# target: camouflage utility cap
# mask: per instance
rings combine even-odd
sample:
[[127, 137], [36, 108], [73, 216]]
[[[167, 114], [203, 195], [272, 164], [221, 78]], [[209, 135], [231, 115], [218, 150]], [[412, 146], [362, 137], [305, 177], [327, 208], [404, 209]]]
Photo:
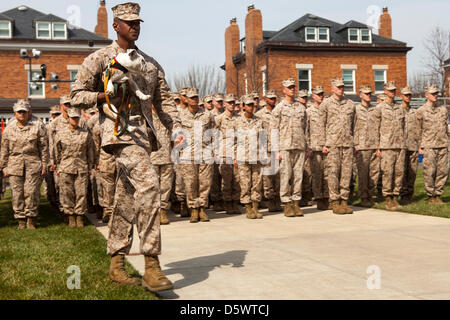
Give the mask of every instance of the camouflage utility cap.
[[28, 100], [24, 99], [20, 99], [14, 104], [13, 109], [14, 112], [24, 111], [29, 112], [31, 107], [31, 106]]
[[379, 94], [378, 96], [377, 94], [377, 99], [382, 100], [380, 101], [384, 101], [386, 96], [384, 95], [386, 94]]
[[312, 93], [317, 95], [325, 92], [324, 91], [324, 90], [322, 86], [317, 86], [312, 89]]
[[259, 106], [262, 108], [266, 106], [267, 105], [266, 101], [262, 100], [259, 102]]
[[130, 21], [139, 20], [143, 22], [144, 22], [139, 15], [141, 10], [140, 5], [136, 3], [129, 2], [127, 3], [115, 5], [112, 9], [114, 16], [114, 18], [117, 18], [126, 21]]
[[254, 101], [254, 99], [252, 95], [247, 95], [242, 98], [244, 99], [241, 99], [245, 105], [248, 105], [256, 103]]
[[218, 101], [223, 101], [224, 99], [224, 98], [223, 94], [215, 94], [213, 98], [213, 100]]
[[56, 105], [50, 108], [50, 115], [58, 114], [62, 114], [61, 113], [59, 105]]
[[371, 86], [367, 85], [363, 86], [362, 85], [359, 89], [360, 92], [363, 93], [367, 94], [372, 93], [372, 89]]
[[292, 78], [282, 81], [282, 85], [287, 88], [294, 86], [295, 86], [295, 80]]
[[209, 95], [204, 98], [204, 102], [209, 103], [211, 103], [213, 99], [214, 98], [210, 95]]
[[72, 107], [67, 110], [67, 113], [70, 118], [77, 118], [81, 117], [81, 113], [80, 109]]
[[70, 105], [71, 101], [70, 96], [66, 95], [64, 97], [63, 95], [60, 99], [60, 104], [64, 104], [69, 103]]
[[344, 80], [345, 79], [337, 77], [339, 78], [333, 78], [331, 82], [332, 86], [338, 87], [346, 85], [344, 84]]
[[225, 95], [224, 101], [228, 103], [231, 102], [235, 102], [237, 97], [233, 94], [229, 94]]
[[187, 90], [189, 88], [181, 88], [179, 91], [179, 95], [184, 96], [186, 96]]
[[395, 90], [397, 89], [396, 84], [396, 82], [394, 81], [390, 81], [388, 82], [384, 85], [384, 89], [387, 90], [392, 91], [390, 90]]
[[406, 87], [401, 89], [401, 94], [406, 95], [411, 95], [412, 93], [411, 87], [409, 86]]
[[201, 106], [205, 105], [204, 104], [204, 101], [202, 97], [201, 99], [200, 97], [198, 105]]
[[299, 90], [298, 93], [298, 97], [303, 98], [309, 97], [308, 96], [308, 90], [302, 89], [303, 90]]
[[277, 98], [276, 91], [274, 90], [268, 90], [266, 93], [265, 97], [269, 98], [270, 99]]
[[190, 98], [197, 97], [199, 96], [198, 91], [198, 89], [196, 88], [187, 88], [186, 91], [186, 97]]
[[425, 92], [431, 94], [438, 93], [440, 92], [436, 85], [431, 85], [425, 88]]
[[259, 100], [260, 96], [259, 98], [259, 93], [257, 92], [252, 92], [252, 94], [251, 94], [255, 100], [257, 97]]

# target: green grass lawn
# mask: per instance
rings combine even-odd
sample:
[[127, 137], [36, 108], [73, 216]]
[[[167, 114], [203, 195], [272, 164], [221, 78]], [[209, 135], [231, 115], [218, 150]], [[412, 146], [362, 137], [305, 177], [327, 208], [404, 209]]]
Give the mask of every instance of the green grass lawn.
[[[90, 223], [86, 228], [73, 229], [64, 224], [61, 218], [52, 211], [46, 200], [42, 199], [39, 211], [38, 230], [17, 231], [17, 223], [13, 218], [9, 189], [4, 199], [0, 201], [0, 300], [30, 300], [39, 300], [43, 299], [58, 300], [153, 300], [159, 298], [141, 287], [122, 286], [111, 282], [108, 277], [109, 264], [110, 260], [106, 253], [106, 240]], [[80, 290], [71, 290], [67, 289], [67, 281], [73, 273], [67, 273], [67, 268], [73, 265], [80, 267]], [[131, 266], [127, 265], [128, 271], [135, 276], [139, 274]]]
[[[431, 216], [441, 217], [446, 218], [450, 218], [450, 180], [446, 185], [444, 194], [441, 198], [446, 204], [441, 206], [433, 205], [429, 204], [426, 192], [424, 186], [423, 171], [419, 168], [416, 180], [415, 187], [414, 202], [407, 205], [403, 205], [403, 208], [397, 211], [402, 212]], [[374, 208], [379, 209], [385, 210], [385, 201], [376, 204]], [[353, 205], [357, 206], [361, 201], [357, 199], [353, 201]]]

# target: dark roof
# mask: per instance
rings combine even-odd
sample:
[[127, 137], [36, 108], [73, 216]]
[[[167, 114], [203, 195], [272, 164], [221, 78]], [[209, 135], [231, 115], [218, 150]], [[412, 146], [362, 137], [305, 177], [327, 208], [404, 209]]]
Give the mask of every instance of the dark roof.
[[4, 20], [13, 21], [13, 19], [9, 17], [4, 14], [0, 13], [0, 20]]
[[353, 20], [348, 21], [350, 22], [345, 23], [341, 29], [337, 30], [337, 32], [340, 32], [346, 29], [351, 28], [364, 28], [368, 29], [371, 28], [367, 25]]
[[[24, 6], [20, 6], [13, 9], [0, 13], [0, 17], [5, 16], [14, 22], [13, 39], [19, 39], [36, 40], [36, 34], [35, 23], [36, 21], [49, 22], [66, 22], [68, 25], [68, 41], [110, 41], [110, 40], [99, 35], [81, 28], [72, 27], [66, 20], [51, 14], [46, 14], [31, 8]], [[23, 8], [27, 8], [24, 11]]]
[[276, 31], [263, 31], [263, 39], [265, 40], [270, 38], [278, 32]]

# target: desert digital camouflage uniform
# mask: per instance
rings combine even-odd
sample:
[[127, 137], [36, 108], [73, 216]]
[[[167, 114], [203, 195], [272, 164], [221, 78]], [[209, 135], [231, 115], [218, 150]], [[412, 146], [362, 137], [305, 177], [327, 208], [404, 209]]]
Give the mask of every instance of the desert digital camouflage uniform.
[[265, 133], [267, 137], [267, 157], [271, 161], [263, 166], [262, 184], [263, 184], [264, 197], [269, 200], [275, 200], [279, 197], [280, 183], [280, 172], [274, 167], [274, 172], [272, 172], [271, 167], [276, 163], [278, 163], [275, 158], [275, 152], [272, 152], [271, 136], [272, 134], [272, 125], [275, 119], [273, 114], [274, 110], [270, 111], [266, 107], [262, 107], [255, 115], [262, 120]]
[[[416, 114], [418, 129], [418, 144], [424, 153], [423, 165], [424, 171], [424, 179], [425, 189], [429, 198], [442, 196], [449, 172], [448, 161], [448, 112], [444, 106], [432, 106], [426, 103], [418, 110]], [[432, 86], [427, 89], [432, 93], [438, 89]]]
[[305, 111], [307, 112], [308, 132], [307, 131], [308, 147], [312, 153], [310, 157], [312, 181], [312, 188], [315, 200], [329, 200], [329, 193], [327, 180], [325, 162], [326, 164], [326, 156], [322, 152], [321, 134], [320, 117], [320, 106], [318, 107], [312, 105]]
[[64, 213], [69, 216], [84, 216], [87, 212], [87, 199], [89, 172], [95, 165], [95, 148], [90, 131], [86, 128], [79, 128], [72, 130], [68, 127], [61, 130], [56, 134], [54, 142], [57, 156], [55, 160], [56, 170], [60, 180], [60, 198], [64, 209]]
[[[147, 101], [142, 101], [132, 93], [130, 99], [131, 108], [130, 115], [138, 117], [129, 124], [138, 127], [134, 132], [126, 132], [121, 138], [114, 135], [114, 121], [106, 117], [99, 105], [102, 143], [102, 147], [105, 151], [114, 155], [118, 172], [114, 205], [114, 211], [110, 224], [110, 230], [108, 240], [108, 254], [112, 256], [129, 253], [132, 243], [133, 223], [136, 223], [140, 238], [140, 252], [147, 257], [161, 254], [160, 218], [158, 211], [160, 204], [160, 194], [157, 174], [150, 160], [151, 151], [159, 148], [155, 135], [152, 117], [152, 104], [158, 112], [164, 111], [174, 120], [174, 128], [180, 127], [178, 113], [166, 82], [164, 72], [160, 66], [154, 59], [137, 49], [138, 53], [142, 55], [146, 61], [141, 75], [133, 77], [137, 84], [144, 92], [153, 96]], [[73, 107], [88, 108], [97, 105], [97, 92], [103, 72], [109, 63], [117, 54], [127, 52], [115, 41], [110, 45], [97, 51], [86, 58], [77, 75], [77, 79], [72, 89], [71, 95]]]
[[[151, 154], [150, 158], [158, 175], [160, 184], [160, 193], [161, 209], [169, 210], [170, 206], [170, 196], [172, 189], [172, 185], [174, 177], [173, 165], [171, 159], [171, 132], [172, 122], [170, 118], [162, 112], [159, 116], [155, 111], [153, 115], [154, 126], [156, 130], [156, 135], [158, 140], [161, 144], [161, 148]], [[164, 119], [167, 118], [164, 123], [168, 126], [166, 127], [160, 117]]]
[[[47, 170], [45, 177], [46, 186], [47, 186], [46, 190], [47, 198], [50, 204], [55, 207], [59, 207], [59, 195], [57, 191], [55, 183], [54, 172], [50, 171], [50, 164], [49, 162], [49, 167], [45, 169]], [[59, 106], [53, 106], [50, 111], [50, 115], [55, 114], [60, 112]], [[49, 137], [51, 132], [50, 131], [50, 125], [53, 120], [51, 117], [49, 123], [45, 124], [45, 126], [47, 133], [47, 137]]]
[[409, 107], [403, 106], [405, 110], [406, 142], [404, 175], [403, 182], [400, 194], [402, 197], [407, 197], [412, 198], [414, 194], [414, 188], [415, 184], [418, 165], [418, 141], [417, 122], [416, 115], [417, 109]]
[[[17, 120], [6, 127], [2, 135], [1, 148], [0, 169], [8, 174], [12, 193], [12, 203], [15, 219], [36, 218], [38, 215], [38, 209], [40, 202], [40, 188], [43, 180], [42, 171], [47, 168], [49, 159], [48, 152], [48, 140], [46, 130], [41, 121], [29, 121], [24, 127], [20, 127]], [[17, 103], [24, 103], [22, 99]]]
[[358, 170], [358, 188], [360, 200], [370, 200], [375, 194], [375, 189], [378, 182], [380, 171], [380, 160], [377, 156], [376, 152], [378, 147], [377, 140], [378, 130], [374, 127], [375, 117], [375, 106], [370, 105], [366, 107], [359, 103], [356, 106], [356, 110], [354, 134], [354, 146], [357, 150], [356, 155], [356, 162]]
[[[173, 166], [175, 177], [174, 182], [175, 186], [174, 187], [174, 191], [176, 198], [178, 202], [182, 203], [186, 201], [186, 194], [184, 181], [183, 174], [181, 170], [181, 165], [178, 163], [174, 163]], [[179, 116], [184, 109], [181, 107], [178, 107], [177, 109]], [[181, 145], [176, 146], [178, 147], [174, 147], [175, 150], [179, 150], [180, 147], [181, 149]]]
[[221, 162], [219, 165], [219, 171], [222, 178], [222, 183], [221, 188], [223, 201], [227, 202], [232, 201], [239, 201], [241, 191], [239, 173], [238, 167], [234, 166], [233, 162], [235, 158], [234, 151], [235, 135], [234, 128], [234, 124], [240, 116], [234, 114], [229, 116], [226, 111], [220, 115], [215, 117], [215, 123], [216, 127], [220, 132], [221, 141], [215, 141], [220, 145], [219, 152], [215, 157], [220, 158]]
[[208, 197], [211, 189], [212, 177], [212, 163], [214, 162], [211, 138], [208, 144], [207, 139], [203, 139], [206, 131], [215, 127], [214, 118], [211, 113], [199, 110], [195, 114], [186, 109], [180, 113], [182, 127], [185, 138], [185, 142], [183, 150], [181, 150], [180, 155], [181, 170], [184, 180], [188, 207], [191, 209], [208, 208]]
[[355, 112], [355, 106], [352, 100], [344, 98], [339, 101], [332, 96], [323, 100], [320, 108], [321, 112], [320, 121], [321, 133], [320, 144], [327, 147], [330, 150], [326, 157], [326, 172], [328, 184], [330, 201], [342, 201], [347, 202], [350, 194], [350, 183], [353, 167], [353, 135]]
[[[89, 177], [88, 190], [88, 199], [91, 199], [92, 204], [96, 210], [100, 206], [100, 202], [102, 202], [101, 197], [102, 191], [101, 193], [101, 188], [99, 176], [95, 169]], [[86, 127], [89, 131], [92, 139], [93, 135], [93, 129], [99, 118], [98, 113], [89, 119], [86, 123]], [[94, 150], [94, 154], [95, 164], [98, 164], [99, 152], [100, 150], [95, 147]], [[94, 109], [92, 108], [88, 110], [87, 109], [86, 113], [90, 113], [90, 111]], [[89, 206], [89, 200], [88, 203]]]
[[[223, 201], [221, 188], [222, 184], [222, 177], [220, 173], [219, 164], [215, 163], [212, 166], [213, 173], [212, 182], [210, 193], [210, 198], [212, 202], [217, 210], [223, 210], [221, 202]], [[214, 106], [210, 112], [214, 119], [219, 116], [223, 113], [223, 107], [220, 111]], [[225, 96], [221, 93], [213, 95], [213, 100], [218, 101], [223, 101]]]
[[261, 160], [267, 161], [267, 158], [261, 159], [262, 154], [265, 158], [268, 151], [264, 150], [260, 152], [258, 140], [260, 135], [263, 130], [263, 121], [255, 115], [250, 119], [247, 119], [244, 113], [235, 120], [234, 125], [237, 139], [235, 147], [236, 153], [236, 160], [238, 164], [241, 194], [240, 202], [244, 205], [252, 204], [253, 202], [260, 203], [262, 199], [262, 189]]
[[273, 111], [274, 119], [272, 125], [272, 130], [279, 130], [279, 142], [277, 147], [280, 152], [282, 157], [280, 171], [280, 194], [281, 202], [286, 204], [295, 201], [300, 201], [302, 198], [302, 185], [305, 157], [305, 153], [307, 149], [307, 143], [306, 132], [308, 131], [307, 124], [307, 120], [306, 107], [298, 102], [288, 103], [284, 98], [277, 105]]
[[395, 104], [389, 104], [386, 102], [382, 102], [374, 109], [374, 126], [378, 130], [377, 139], [378, 149], [382, 151], [381, 163], [383, 194], [384, 197], [399, 197], [402, 186], [404, 173], [405, 151], [405, 111], [401, 105]]

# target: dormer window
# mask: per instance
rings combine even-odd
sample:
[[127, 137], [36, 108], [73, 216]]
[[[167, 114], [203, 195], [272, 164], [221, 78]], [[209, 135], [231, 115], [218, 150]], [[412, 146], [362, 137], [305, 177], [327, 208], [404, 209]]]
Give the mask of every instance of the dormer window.
[[349, 43], [372, 43], [372, 39], [371, 30], [367, 29], [348, 28], [348, 34], [349, 38], [348, 39]]
[[67, 24], [65, 23], [61, 23], [53, 22], [55, 23], [45, 22], [36, 22], [36, 29], [37, 35], [35, 36], [39, 39], [56, 39], [54, 40], [63, 39], [67, 39]]
[[306, 42], [329, 42], [329, 28], [325, 27], [306, 27], [305, 30], [305, 36]]
[[0, 38], [11, 38], [12, 36], [12, 29], [11, 22], [9, 21], [0, 21]]

